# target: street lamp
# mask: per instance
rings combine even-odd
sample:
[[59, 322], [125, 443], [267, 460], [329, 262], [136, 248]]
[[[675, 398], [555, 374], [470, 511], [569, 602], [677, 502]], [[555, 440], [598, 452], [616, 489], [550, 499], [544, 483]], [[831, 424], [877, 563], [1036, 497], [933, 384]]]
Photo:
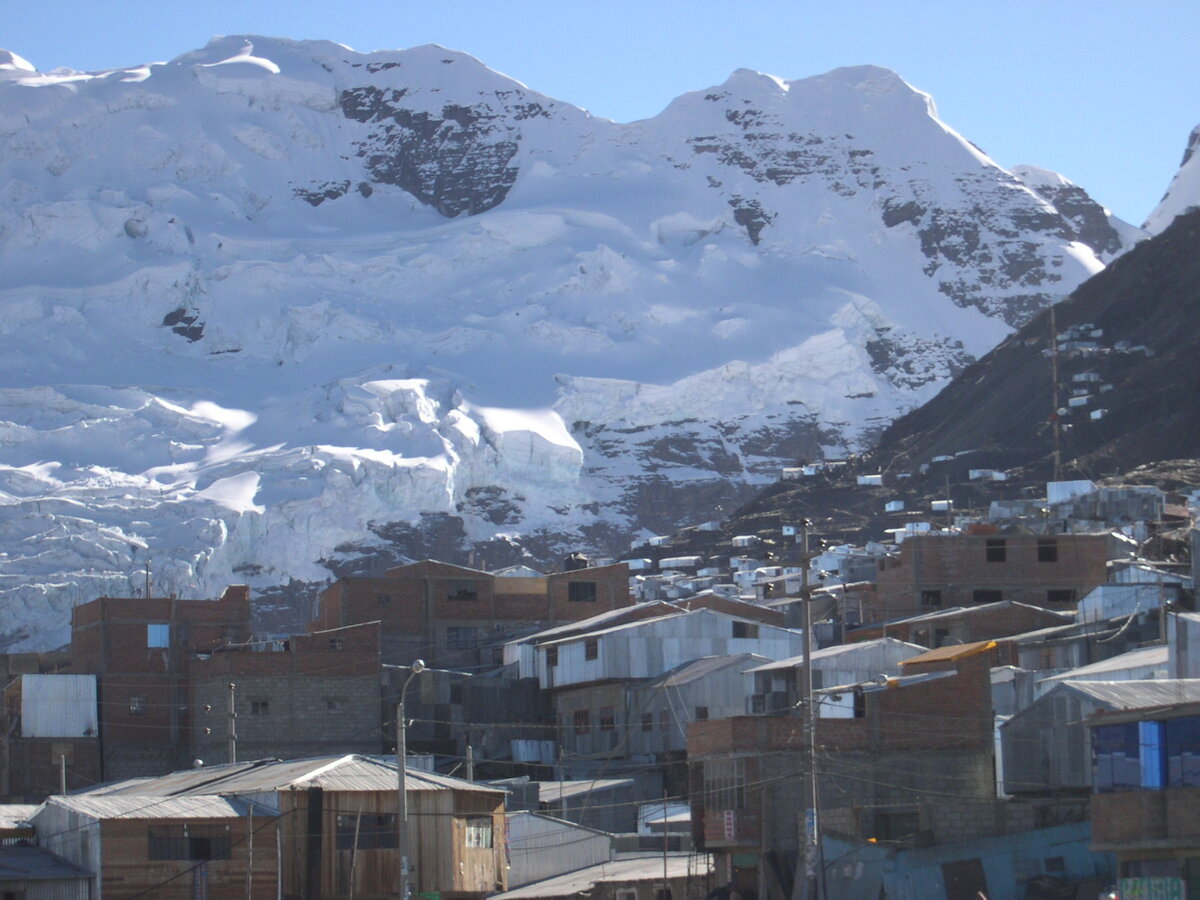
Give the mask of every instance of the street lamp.
[[398, 846], [400, 861], [399, 881], [397, 895], [399, 900], [409, 900], [410, 894], [408, 856], [408, 838], [406, 776], [406, 722], [404, 708], [405, 694], [411, 681], [425, 670], [426, 666], [423, 660], [417, 658], [411, 665], [409, 675], [403, 683], [396, 708], [398, 801]]

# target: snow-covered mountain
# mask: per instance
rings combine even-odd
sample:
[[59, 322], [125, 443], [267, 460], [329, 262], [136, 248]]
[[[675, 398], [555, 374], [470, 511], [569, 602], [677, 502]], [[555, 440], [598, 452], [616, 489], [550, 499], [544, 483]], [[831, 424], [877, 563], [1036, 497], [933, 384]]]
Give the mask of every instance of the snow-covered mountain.
[[477, 552], [492, 563], [548, 560], [572, 548], [617, 555], [633, 535], [715, 517], [797, 458], [864, 449], [894, 416], [932, 396], [951, 376], [1046, 304], [1066, 294], [1141, 236], [1052, 172], [1004, 169], [938, 119], [931, 100], [889, 71], [864, 65], [792, 82], [741, 69], [721, 85], [682, 96], [655, 118], [619, 125], [535, 92], [463, 54], [434, 46], [363, 55], [337, 44], [237, 36], [163, 63], [97, 73], [39, 72], [15, 54], [0, 54], [0, 648], [33, 649], [61, 643], [69, 607], [83, 598], [135, 590], [149, 561], [157, 590], [209, 597], [234, 580], [275, 595], [397, 557]]
[[1197, 156], [1197, 151], [1200, 147], [1200, 126], [1196, 126], [1189, 135], [1180, 167], [1159, 204], [1150, 215], [1143, 227], [1150, 234], [1160, 234], [1180, 215], [1200, 208], [1200, 160]]

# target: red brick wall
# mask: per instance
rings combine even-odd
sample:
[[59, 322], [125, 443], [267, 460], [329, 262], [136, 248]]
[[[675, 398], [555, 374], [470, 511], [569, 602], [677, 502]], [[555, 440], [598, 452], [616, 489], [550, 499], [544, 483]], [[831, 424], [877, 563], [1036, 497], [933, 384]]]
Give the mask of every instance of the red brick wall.
[[[891, 618], [931, 611], [920, 603], [922, 590], [941, 590], [941, 607], [973, 604], [975, 590], [1001, 590], [1002, 598], [1046, 606], [1048, 590], [1074, 590], [1078, 599], [1106, 579], [1110, 545], [1108, 535], [990, 535], [971, 534], [954, 536], [910, 536], [900, 546], [900, 560], [884, 561], [878, 574], [877, 616]], [[1057, 561], [1038, 561], [1038, 540], [1053, 537], [1057, 547]], [[1005, 562], [987, 562], [987, 541], [1005, 541]]]

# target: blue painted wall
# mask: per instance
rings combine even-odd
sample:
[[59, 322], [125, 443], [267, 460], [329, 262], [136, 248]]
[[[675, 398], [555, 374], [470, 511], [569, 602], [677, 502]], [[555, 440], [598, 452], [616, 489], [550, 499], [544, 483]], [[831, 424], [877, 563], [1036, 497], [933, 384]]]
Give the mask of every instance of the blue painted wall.
[[946, 900], [941, 867], [942, 863], [980, 858], [987, 881], [989, 900], [1023, 900], [1026, 893], [1025, 882], [1031, 877], [1046, 872], [1044, 860], [1061, 856], [1066, 870], [1061, 876], [1070, 881], [1098, 878], [1110, 883], [1115, 877], [1115, 858], [1110, 854], [1093, 853], [1090, 849], [1091, 823], [1080, 823], [911, 850], [896, 850], [880, 844], [864, 844], [832, 837], [825, 837], [828, 900], [877, 900], [884, 895], [889, 900]]

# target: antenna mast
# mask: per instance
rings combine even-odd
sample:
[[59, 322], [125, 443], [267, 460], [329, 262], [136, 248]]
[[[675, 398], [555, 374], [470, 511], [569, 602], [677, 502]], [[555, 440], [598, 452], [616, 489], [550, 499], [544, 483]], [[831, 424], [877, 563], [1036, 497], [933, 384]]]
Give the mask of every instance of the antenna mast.
[[1051, 399], [1052, 405], [1050, 418], [1053, 436], [1053, 480], [1057, 482], [1060, 478], [1061, 454], [1061, 427], [1059, 411], [1059, 386], [1057, 334], [1055, 305], [1052, 303], [1049, 310], [1051, 381]]

